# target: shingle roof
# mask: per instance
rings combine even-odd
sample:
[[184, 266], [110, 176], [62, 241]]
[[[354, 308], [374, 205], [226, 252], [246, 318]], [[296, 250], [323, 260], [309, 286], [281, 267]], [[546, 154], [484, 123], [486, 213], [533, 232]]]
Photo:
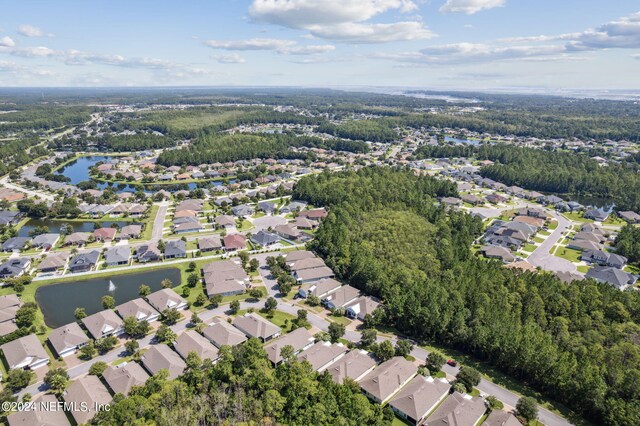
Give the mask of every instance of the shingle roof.
[[77, 323], [73, 322], [58, 328], [54, 330], [49, 334], [48, 339], [50, 343], [58, 355], [65, 350], [74, 347], [81, 345], [89, 341], [89, 338]]
[[73, 410], [70, 412], [79, 425], [86, 423], [95, 416], [96, 412], [95, 408], [96, 404], [100, 404], [104, 405], [110, 403], [112, 398], [109, 392], [97, 376], [89, 375], [81, 378], [71, 383], [63, 395], [65, 402], [74, 402], [79, 408], [82, 403], [87, 404], [87, 410]]
[[133, 386], [143, 386], [148, 378], [151, 376], [136, 362], [128, 362], [114, 366], [109, 366], [103, 373], [103, 377], [111, 389], [115, 393], [121, 393], [126, 396], [129, 393]]

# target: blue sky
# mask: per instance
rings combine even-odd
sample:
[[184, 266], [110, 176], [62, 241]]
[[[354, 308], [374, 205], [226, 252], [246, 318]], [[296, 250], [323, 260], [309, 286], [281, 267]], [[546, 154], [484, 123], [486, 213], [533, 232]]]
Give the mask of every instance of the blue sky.
[[85, 2], [58, 0], [38, 1], [0, 1], [0, 86], [157, 86], [198, 85], [403, 86], [454, 89], [532, 88], [555, 89], [640, 89], [640, 5], [637, 0], [321, 0], [247, 0], [133, 1]]

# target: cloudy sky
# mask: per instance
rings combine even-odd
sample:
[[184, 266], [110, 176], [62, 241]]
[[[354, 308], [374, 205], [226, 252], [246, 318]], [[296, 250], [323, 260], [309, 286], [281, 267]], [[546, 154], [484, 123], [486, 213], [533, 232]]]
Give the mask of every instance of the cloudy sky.
[[499, 88], [640, 89], [640, 5], [638, 0], [203, 0], [176, 1], [154, 0], [83, 2], [67, 0], [0, 0], [0, 86], [160, 86], [187, 85], [416, 86], [434, 88], [483, 89]]

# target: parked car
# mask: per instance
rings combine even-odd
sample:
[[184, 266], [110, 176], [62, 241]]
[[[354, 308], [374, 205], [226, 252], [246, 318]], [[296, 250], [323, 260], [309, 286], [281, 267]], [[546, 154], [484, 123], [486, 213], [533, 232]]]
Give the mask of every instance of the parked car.
[[457, 365], [457, 362], [455, 360], [451, 359], [448, 359], [446, 363], [451, 366], [454, 367], [458, 366]]

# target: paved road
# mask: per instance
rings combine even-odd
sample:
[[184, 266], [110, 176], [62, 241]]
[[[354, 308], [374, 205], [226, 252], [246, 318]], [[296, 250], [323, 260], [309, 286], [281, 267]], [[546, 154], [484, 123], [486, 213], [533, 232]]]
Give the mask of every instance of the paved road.
[[526, 260], [534, 266], [540, 267], [545, 270], [556, 272], [568, 272], [577, 273], [577, 268], [573, 263], [565, 259], [553, 255], [549, 253], [553, 246], [563, 237], [563, 233], [572, 226], [572, 222], [554, 211], [547, 210], [558, 222], [557, 228], [531, 253]]
[[51, 195], [38, 191], [34, 191], [8, 182], [8, 176], [5, 176], [0, 179], [0, 184], [7, 188], [15, 191], [24, 193], [31, 197], [34, 197], [50, 201], [55, 201], [55, 196]]
[[152, 241], [157, 241], [162, 239], [164, 222], [165, 220], [169, 204], [168, 202], [163, 202], [159, 204], [159, 208], [158, 210], [153, 224]]

